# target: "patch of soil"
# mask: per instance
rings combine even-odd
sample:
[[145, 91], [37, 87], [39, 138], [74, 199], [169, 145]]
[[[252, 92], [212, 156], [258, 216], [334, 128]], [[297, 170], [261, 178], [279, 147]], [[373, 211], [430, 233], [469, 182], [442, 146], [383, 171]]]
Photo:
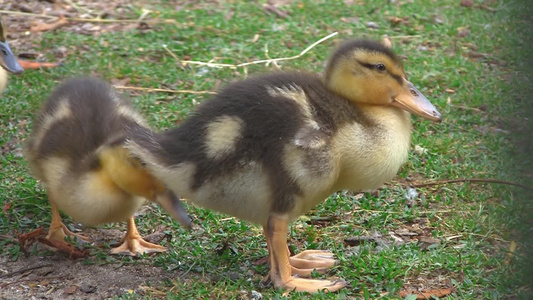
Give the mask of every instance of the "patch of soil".
[[83, 260], [70, 260], [59, 255], [47, 256], [49, 257], [33, 256], [21, 258], [14, 262], [10, 261], [6, 258], [0, 256], [0, 299], [105, 299], [133, 292], [146, 297], [145, 287], [149, 285], [153, 288], [162, 285], [163, 280], [176, 278], [179, 274], [166, 271], [161, 268], [148, 265], [138, 264], [134, 265], [112, 264], [101, 265], [93, 264], [85, 264]]

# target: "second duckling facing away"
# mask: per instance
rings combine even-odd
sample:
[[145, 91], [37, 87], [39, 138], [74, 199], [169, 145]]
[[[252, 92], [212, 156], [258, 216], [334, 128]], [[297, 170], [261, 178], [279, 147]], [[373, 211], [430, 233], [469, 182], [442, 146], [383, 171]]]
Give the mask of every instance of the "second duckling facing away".
[[8, 43], [6, 39], [5, 32], [1, 20], [0, 21], [0, 95], [4, 90], [8, 81], [8, 72], [16, 74], [20, 73], [24, 70], [18, 62], [10, 48]]
[[177, 128], [161, 133], [135, 131], [126, 144], [127, 148], [144, 162], [149, 170], [177, 194], [201, 206], [223, 212], [262, 225], [268, 246], [270, 262], [270, 277], [274, 286], [291, 290], [313, 292], [324, 290], [335, 291], [347, 285], [345, 281], [308, 279], [313, 269], [323, 272], [337, 263], [330, 251], [306, 250], [290, 258], [287, 246], [288, 224], [338, 190], [362, 190], [375, 188], [392, 179], [407, 158], [410, 142], [411, 125], [409, 111], [434, 121], [440, 121], [440, 115], [433, 105], [407, 80], [400, 60], [386, 47], [374, 41], [357, 40], [344, 43], [330, 57], [323, 80], [314, 74], [300, 73], [276, 73], [249, 79], [231, 85], [201, 105], [195, 113]]
[[34, 124], [34, 128], [25, 149], [28, 162], [35, 176], [43, 181], [47, 189], [52, 211], [52, 220], [47, 238], [63, 241], [66, 236], [76, 236], [86, 239], [70, 231], [62, 222], [58, 208], [77, 221], [90, 226], [112, 222], [128, 221], [128, 229], [121, 246], [112, 249], [112, 253], [131, 254], [166, 251], [164, 247], [144, 241], [137, 231], [133, 215], [141, 206], [145, 199], [158, 203], [172, 216], [186, 227], [190, 227], [190, 221], [178, 198], [144, 168], [139, 160], [130, 156], [128, 150], [123, 147], [127, 130], [133, 131], [141, 129], [146, 130], [146, 123], [134, 110], [129, 102], [116, 94], [106, 83], [90, 78], [82, 78], [69, 81], [56, 88], [44, 105]]

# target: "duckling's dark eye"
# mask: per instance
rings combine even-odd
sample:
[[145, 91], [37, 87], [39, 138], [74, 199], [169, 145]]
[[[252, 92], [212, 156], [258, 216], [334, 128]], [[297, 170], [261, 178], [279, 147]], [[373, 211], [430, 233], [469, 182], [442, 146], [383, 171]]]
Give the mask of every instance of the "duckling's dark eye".
[[375, 68], [380, 71], [384, 71], [386, 69], [384, 65], [380, 63], [379, 63], [375, 65]]

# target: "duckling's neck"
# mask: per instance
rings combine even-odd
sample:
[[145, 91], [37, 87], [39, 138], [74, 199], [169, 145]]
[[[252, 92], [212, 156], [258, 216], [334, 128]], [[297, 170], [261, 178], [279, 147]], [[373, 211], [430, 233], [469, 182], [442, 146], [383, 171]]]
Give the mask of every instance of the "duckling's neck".
[[407, 158], [410, 143], [411, 125], [409, 112], [390, 106], [362, 105], [356, 104], [358, 109], [368, 121], [348, 124], [340, 128], [336, 139], [337, 143], [335, 148], [339, 150], [340, 168], [339, 178], [336, 188], [340, 189], [359, 190], [373, 189], [392, 179]]
[[7, 85], [8, 78], [8, 74], [6, 70], [1, 67], [0, 68], [0, 94], [2, 93]]

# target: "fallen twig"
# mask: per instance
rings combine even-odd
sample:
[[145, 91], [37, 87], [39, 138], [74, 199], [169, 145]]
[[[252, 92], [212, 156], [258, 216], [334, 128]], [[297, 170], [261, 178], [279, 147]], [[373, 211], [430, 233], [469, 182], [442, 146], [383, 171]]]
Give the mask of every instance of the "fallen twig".
[[[334, 32], [323, 38], [315, 42], [298, 54], [294, 56], [269, 59], [260, 60], [249, 62], [237, 64], [222, 64], [209, 62], [193, 61], [192, 60], [184, 61], [178, 59], [179, 62], [184, 65], [189, 64], [201, 65], [209, 67], [224, 68], [237, 69], [235, 68], [243, 67], [256, 64], [260, 64], [264, 63], [267, 64], [283, 61], [296, 59], [304, 55], [313, 48], [317, 45], [330, 38], [338, 34], [338, 32]], [[162, 46], [169, 52], [170, 52], [166, 47], [166, 45]], [[177, 58], [175, 55], [171, 55], [176, 59]]]
[[84, 258], [88, 256], [89, 256], [90, 252], [89, 250], [82, 250], [78, 249], [71, 244], [64, 242], [44, 238], [40, 237], [39, 239], [38, 237], [39, 243], [40, 242], [48, 246], [55, 248], [68, 254], [70, 259]]
[[477, 183], [492, 183], [509, 185], [516, 186], [533, 192], [533, 188], [531, 187], [514, 182], [504, 180], [485, 178], [461, 178], [463, 179], [458, 179], [442, 180], [431, 182], [416, 184], [407, 184], [408, 186], [417, 188], [421, 187], [425, 187], [435, 185], [439, 185], [451, 183], [460, 183], [464, 182]]
[[9, 277], [19, 274], [29, 271], [42, 268], [54, 266], [51, 264], [43, 264], [45, 265], [36, 266], [25, 268], [19, 270], [4, 274], [0, 275], [0, 278]]
[[69, 22], [64, 16], [60, 16], [55, 22], [51, 23], [42, 23], [32, 26], [31, 25], [30, 31], [33, 32], [41, 32], [54, 30], [60, 27], [68, 24]]
[[0, 288], [3, 288], [9, 285], [16, 284], [24, 282], [38, 281], [43, 280], [48, 280], [64, 278], [66, 276], [64, 275], [57, 275], [59, 276], [43, 277], [28, 279], [24, 279], [18, 280], [11, 282], [7, 282], [0, 285]]
[[19, 234], [16, 230], [15, 233], [18, 239], [20, 250], [25, 254], [27, 254], [26, 249], [26, 248], [28, 240], [30, 245], [40, 236], [44, 235], [44, 228], [40, 227], [40, 228], [34, 230], [28, 233], [23, 234]]
[[[406, 212], [404, 211], [388, 211], [382, 210], [384, 211], [379, 210], [361, 209], [357, 209], [349, 212], [352, 213], [361, 212], [378, 213], [397, 214], [402, 214]], [[432, 211], [422, 211], [416, 212], [422, 215], [434, 214], [445, 213], [449, 213], [454, 211], [452, 210], [436, 210]]]
[[[65, 21], [77, 22], [100, 23], [137, 23], [140, 21], [137, 19], [112, 19], [90, 18], [63, 17]], [[56, 20], [61, 18], [60, 16], [56, 16], [40, 14], [24, 12], [14, 11], [0, 10], [0, 14], [6, 14], [24, 16], [52, 20]], [[179, 23], [173, 19], [152, 19], [150, 20], [141, 20], [149, 25], [160, 24], [174, 24]]]
[[32, 69], [49, 68], [53, 68], [58, 66], [61, 64], [50, 62], [41, 62], [22, 60], [18, 60], [19, 64], [24, 68], [22, 69]]
[[114, 85], [114, 88], [118, 89], [129, 90], [135, 90], [149, 92], [157, 92], [176, 93], [180, 93], [201, 94], [216, 94], [216, 92], [207, 91], [203, 91], [183, 90], [161, 89], [162, 88], [146, 88], [142, 87], [126, 86], [122, 86]]
[[437, 297], [439, 298], [444, 297], [452, 293], [454, 289], [452, 288], [447, 288], [443, 289], [428, 290], [420, 291], [412, 291], [414, 290], [406, 291], [399, 291], [399, 293], [400, 297], [404, 298], [412, 294], [416, 295], [418, 297], [415, 299], [432, 299], [433, 297]]

